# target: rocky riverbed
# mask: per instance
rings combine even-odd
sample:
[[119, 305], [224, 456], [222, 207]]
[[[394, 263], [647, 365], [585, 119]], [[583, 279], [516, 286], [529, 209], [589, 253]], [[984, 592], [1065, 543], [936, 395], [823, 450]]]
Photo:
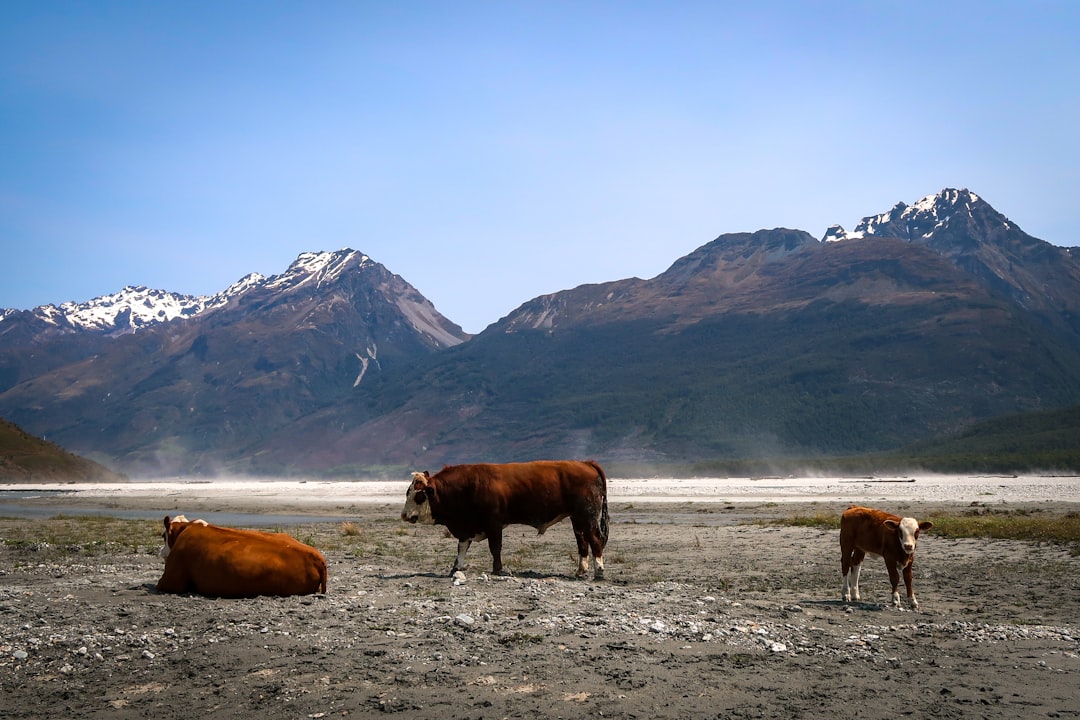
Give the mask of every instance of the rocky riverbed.
[[[869, 558], [862, 576], [863, 603], [841, 603], [837, 532], [756, 522], [801, 511], [839, 514], [843, 505], [779, 506], [768, 504], [614, 505], [605, 582], [573, 579], [574, 545], [568, 522], [539, 537], [529, 528], [509, 528], [503, 553], [514, 577], [491, 577], [486, 545], [474, 544], [464, 578], [447, 577], [456, 545], [437, 528], [404, 526], [388, 504], [351, 508], [350, 524], [320, 521], [281, 529], [325, 551], [331, 569], [327, 595], [230, 600], [156, 594], [153, 588], [163, 568], [152, 521], [123, 521], [111, 541], [82, 544], [70, 538], [70, 520], [0, 520], [0, 716], [7, 718], [187, 718], [203, 716], [281, 718], [381, 717], [448, 718], [560, 717], [689, 718], [892, 717], [1080, 717], [1080, 557], [1057, 545], [981, 539], [951, 540], [924, 533], [917, 554], [915, 580], [922, 613], [890, 608], [888, 578], [881, 559]], [[926, 517], [940, 507], [888, 508]], [[58, 543], [53, 523], [68, 522], [68, 534]]]

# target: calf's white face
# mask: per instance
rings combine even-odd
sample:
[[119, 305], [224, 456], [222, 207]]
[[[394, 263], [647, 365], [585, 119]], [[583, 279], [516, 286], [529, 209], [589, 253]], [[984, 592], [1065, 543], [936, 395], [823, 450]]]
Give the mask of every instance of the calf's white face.
[[429, 490], [428, 477], [425, 473], [415, 472], [412, 474], [413, 480], [407, 491], [405, 504], [401, 513], [401, 519], [409, 523], [434, 524], [431, 508], [428, 496]]
[[898, 524], [891, 521], [886, 522], [887, 525], [896, 526], [898, 533], [898, 540], [901, 547], [906, 554], [910, 555], [914, 553], [916, 549], [920, 529], [924, 529], [930, 525], [925, 522], [921, 524], [914, 518], [908, 517], [904, 517]]

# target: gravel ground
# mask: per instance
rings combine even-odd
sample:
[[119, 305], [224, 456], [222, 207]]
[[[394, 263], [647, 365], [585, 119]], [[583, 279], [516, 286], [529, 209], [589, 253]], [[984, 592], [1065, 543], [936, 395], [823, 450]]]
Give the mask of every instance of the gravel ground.
[[[492, 577], [485, 544], [473, 545], [464, 581], [447, 577], [456, 545], [437, 528], [404, 526], [394, 505], [353, 506], [349, 535], [339, 522], [320, 522], [280, 528], [324, 551], [331, 567], [328, 594], [302, 597], [225, 600], [155, 593], [162, 566], [150, 521], [126, 521], [124, 535], [102, 544], [48, 543], [53, 520], [0, 520], [0, 692], [0, 718], [186, 718], [204, 715], [274, 718], [376, 717], [447, 718], [563, 717], [686, 718], [896, 717], [993, 718], [1080, 716], [1080, 558], [1055, 545], [978, 539], [951, 540], [923, 533], [914, 566], [921, 613], [893, 610], [883, 561], [869, 557], [862, 576], [863, 603], [841, 603], [838, 537], [834, 530], [744, 523], [800, 511], [839, 514], [845, 505], [780, 506], [769, 504], [615, 504], [605, 581], [574, 580], [574, 542], [567, 522], [538, 537], [530, 528], [509, 528], [503, 553], [514, 577]], [[942, 506], [884, 507], [924, 518]], [[1076, 510], [1065, 504], [1042, 512]]]

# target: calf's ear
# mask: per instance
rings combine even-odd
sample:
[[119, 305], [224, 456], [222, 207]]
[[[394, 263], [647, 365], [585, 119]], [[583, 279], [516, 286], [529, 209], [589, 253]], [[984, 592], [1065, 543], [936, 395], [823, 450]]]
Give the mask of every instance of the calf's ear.
[[887, 519], [883, 522], [885, 526], [892, 529], [898, 529], [899, 525], [895, 520]]
[[927, 530], [934, 526], [931, 521], [924, 521], [919, 524], [920, 530]]

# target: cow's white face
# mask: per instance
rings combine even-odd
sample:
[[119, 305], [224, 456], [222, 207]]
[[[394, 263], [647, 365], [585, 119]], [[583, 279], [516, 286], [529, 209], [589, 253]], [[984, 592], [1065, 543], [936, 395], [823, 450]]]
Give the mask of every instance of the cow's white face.
[[902, 519], [898, 525], [898, 539], [901, 547], [906, 554], [910, 555], [914, 553], [916, 548], [921, 526], [915, 518], [907, 517]]
[[162, 535], [163, 545], [159, 551], [159, 556], [163, 559], [167, 558], [171, 550], [170, 541], [170, 531], [173, 523], [184, 523], [188, 522], [184, 515], [178, 515], [170, 519], [166, 518], [163, 528]]
[[434, 524], [429, 496], [430, 492], [429, 477], [427, 473], [416, 472], [412, 473], [413, 479], [407, 491], [405, 504], [401, 513], [401, 519], [409, 523]]
[[176, 524], [195, 524], [205, 526], [209, 524], [200, 518], [193, 521], [188, 521], [184, 515], [179, 515], [172, 518], [171, 521], [165, 523], [162, 534], [163, 545], [159, 551], [159, 556], [163, 559], [167, 558], [171, 550], [170, 537], [172, 537], [171, 529]]

